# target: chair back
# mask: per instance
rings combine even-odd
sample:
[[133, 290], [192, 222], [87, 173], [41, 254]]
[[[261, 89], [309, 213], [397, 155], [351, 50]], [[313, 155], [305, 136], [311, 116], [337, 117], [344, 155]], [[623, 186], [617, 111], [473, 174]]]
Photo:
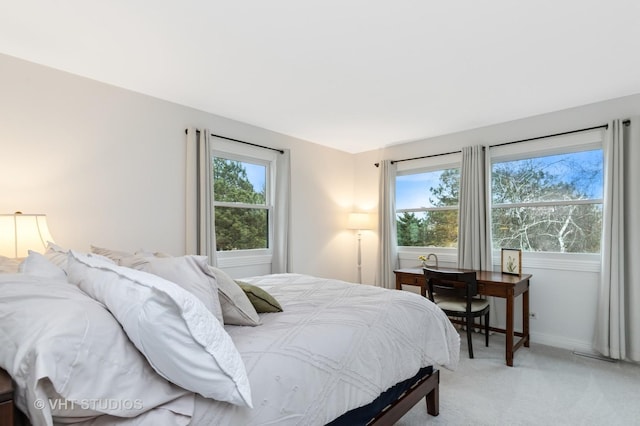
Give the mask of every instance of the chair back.
[[474, 329], [474, 318], [484, 316], [485, 345], [488, 346], [489, 336], [490, 307], [488, 301], [474, 298], [478, 293], [478, 285], [475, 271], [466, 272], [423, 268], [429, 299], [440, 307], [447, 316], [462, 317], [462, 320], [451, 321], [466, 326], [467, 342], [469, 354], [469, 358], [473, 358], [472, 330]]
[[469, 304], [472, 298], [478, 294], [478, 289], [476, 276], [476, 272], [472, 271], [468, 272], [458, 271], [436, 270], [427, 268], [423, 268], [425, 279], [427, 284], [428, 296], [431, 301], [434, 301], [434, 292], [440, 296], [448, 296], [466, 298]]

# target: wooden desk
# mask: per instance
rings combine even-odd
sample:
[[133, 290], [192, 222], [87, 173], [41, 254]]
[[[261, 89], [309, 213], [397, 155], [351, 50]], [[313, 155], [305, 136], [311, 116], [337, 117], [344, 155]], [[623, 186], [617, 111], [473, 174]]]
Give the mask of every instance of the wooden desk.
[[[530, 342], [529, 329], [529, 286], [530, 274], [512, 275], [489, 271], [477, 271], [478, 291], [481, 295], [503, 298], [506, 300], [506, 329], [490, 327], [492, 331], [500, 332], [506, 334], [505, 351], [506, 365], [513, 366], [514, 352], [522, 346], [529, 347]], [[426, 297], [426, 281], [421, 268], [395, 269], [396, 283], [396, 289], [402, 290], [402, 285], [420, 286], [422, 295]], [[515, 298], [522, 294], [522, 321], [523, 327], [522, 332], [515, 332], [514, 327], [514, 304]], [[463, 269], [451, 268], [442, 268], [442, 270], [471, 271]], [[514, 336], [521, 338], [514, 344]]]

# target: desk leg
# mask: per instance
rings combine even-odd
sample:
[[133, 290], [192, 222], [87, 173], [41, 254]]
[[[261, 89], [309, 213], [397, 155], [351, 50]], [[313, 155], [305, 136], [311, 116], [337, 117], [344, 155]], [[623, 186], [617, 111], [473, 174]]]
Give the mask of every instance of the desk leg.
[[529, 287], [527, 281], [527, 288], [522, 295], [523, 305], [523, 334], [525, 339], [524, 344], [525, 347], [529, 347], [530, 345], [529, 314]]
[[514, 348], [514, 293], [512, 288], [508, 292], [506, 299], [506, 339], [505, 348], [506, 364], [509, 366], [513, 366]]
[[402, 290], [402, 287], [400, 274], [396, 274], [396, 289], [398, 290]]

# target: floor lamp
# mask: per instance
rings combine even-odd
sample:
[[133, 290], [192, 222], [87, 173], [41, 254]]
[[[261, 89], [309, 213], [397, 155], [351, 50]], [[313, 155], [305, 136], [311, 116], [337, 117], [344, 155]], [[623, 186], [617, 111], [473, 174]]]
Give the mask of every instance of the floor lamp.
[[362, 231], [371, 229], [371, 227], [368, 213], [350, 213], [348, 219], [348, 229], [357, 230], [357, 265], [358, 283], [362, 283], [361, 258], [361, 241]]

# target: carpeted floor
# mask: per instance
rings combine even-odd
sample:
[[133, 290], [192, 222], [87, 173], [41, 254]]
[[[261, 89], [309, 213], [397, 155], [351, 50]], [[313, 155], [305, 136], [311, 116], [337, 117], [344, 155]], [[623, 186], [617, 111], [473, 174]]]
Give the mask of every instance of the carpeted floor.
[[490, 335], [490, 348], [484, 346], [483, 335], [474, 335], [474, 359], [468, 359], [466, 339], [462, 339], [460, 364], [455, 372], [441, 368], [440, 399], [440, 416], [432, 417], [427, 414], [424, 401], [418, 404], [398, 422], [397, 426], [441, 425], [640, 425], [640, 365], [621, 362], [613, 363], [575, 355], [570, 351], [532, 343], [530, 348], [521, 348], [516, 353], [513, 367], [507, 367], [504, 361], [504, 335]]

